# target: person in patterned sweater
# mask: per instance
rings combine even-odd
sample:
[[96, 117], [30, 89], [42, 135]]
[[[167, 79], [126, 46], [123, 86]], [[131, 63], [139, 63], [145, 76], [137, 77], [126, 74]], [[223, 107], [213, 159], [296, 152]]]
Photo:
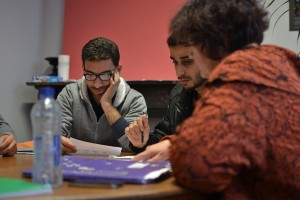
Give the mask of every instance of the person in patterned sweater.
[[164, 146], [155, 152], [155, 148], [134, 158], [138, 160], [147, 160], [149, 157], [167, 150], [172, 167], [173, 174], [179, 184], [202, 193], [216, 194], [218, 199], [227, 200], [231, 199], [246, 200], [267, 200], [300, 199], [300, 59], [295, 53], [287, 49], [272, 45], [261, 45], [263, 38], [263, 33], [268, 27], [267, 13], [258, 0], [193, 0], [186, 3], [171, 21], [168, 41], [171, 56], [176, 53], [178, 48], [184, 48], [187, 53], [185, 57], [191, 58], [199, 68], [200, 74], [208, 80], [201, 97], [197, 102], [191, 117], [178, 126], [175, 135], [163, 138]]

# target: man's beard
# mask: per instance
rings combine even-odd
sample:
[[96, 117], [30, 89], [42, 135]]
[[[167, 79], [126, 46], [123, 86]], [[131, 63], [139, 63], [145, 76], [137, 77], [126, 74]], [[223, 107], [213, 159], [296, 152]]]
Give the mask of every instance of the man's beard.
[[197, 88], [205, 84], [206, 84], [206, 83], [208, 79], [201, 77], [200, 77], [194, 86], [186, 88], [184, 88], [188, 91], [193, 91]]

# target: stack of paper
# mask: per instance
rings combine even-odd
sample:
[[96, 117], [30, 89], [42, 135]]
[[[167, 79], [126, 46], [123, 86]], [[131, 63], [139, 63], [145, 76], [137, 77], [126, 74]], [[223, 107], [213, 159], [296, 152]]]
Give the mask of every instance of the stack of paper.
[[74, 154], [83, 155], [110, 155], [119, 156], [121, 153], [122, 148], [98, 144], [86, 142], [81, 140], [78, 140], [74, 138], [70, 138], [71, 143], [75, 145], [77, 150], [78, 151]]

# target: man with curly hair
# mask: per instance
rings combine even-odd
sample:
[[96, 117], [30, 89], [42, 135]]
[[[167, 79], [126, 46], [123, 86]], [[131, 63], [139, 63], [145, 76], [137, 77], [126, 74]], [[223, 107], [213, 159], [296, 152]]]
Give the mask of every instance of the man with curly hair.
[[263, 38], [263, 33], [268, 27], [267, 13], [258, 0], [191, 0], [184, 5], [171, 21], [168, 42], [170, 53], [176, 68], [186, 68], [179, 63], [181, 57], [190, 58], [197, 65], [200, 75], [208, 79], [201, 97], [197, 102], [191, 117], [184, 121], [176, 130], [176, 135], [165, 137], [163, 141], [155, 145], [148, 147], [146, 151], [135, 157], [136, 161], [150, 159], [163, 152], [168, 155], [172, 166], [173, 174], [179, 184], [203, 193], [216, 194], [215, 198], [225, 200], [237, 199], [250, 200], [254, 199], [265, 200], [299, 199], [300, 194], [300, 59], [295, 53], [287, 49], [273, 45], [261, 45]]

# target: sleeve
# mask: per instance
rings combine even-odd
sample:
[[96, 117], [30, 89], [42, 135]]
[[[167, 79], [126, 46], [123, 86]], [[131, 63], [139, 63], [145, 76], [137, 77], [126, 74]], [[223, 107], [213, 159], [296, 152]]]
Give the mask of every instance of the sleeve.
[[149, 138], [146, 145], [142, 148], [138, 148], [134, 146], [130, 143], [130, 147], [135, 153], [139, 153], [144, 151], [145, 150], [147, 146], [158, 143], [162, 138], [168, 135], [172, 135], [175, 133], [176, 127], [179, 124], [184, 120], [190, 115], [191, 111], [185, 111], [185, 105], [190, 103], [190, 100], [191, 96], [186, 96], [186, 93], [182, 96], [182, 86], [178, 83], [172, 90], [170, 94], [170, 98], [165, 116], [164, 115], [162, 119], [154, 128], [154, 132], [150, 133]]
[[171, 138], [170, 159], [174, 176], [179, 184], [205, 193], [220, 192], [224, 190], [240, 172], [243, 169], [262, 166], [265, 158], [265, 148], [266, 144], [265, 137], [265, 124], [261, 123], [259, 109], [260, 108], [259, 101], [254, 100], [255, 96], [253, 92], [247, 91], [247, 87], [238, 90], [229, 84], [226, 86], [222, 86], [218, 88], [210, 89], [202, 99], [197, 102], [196, 107], [191, 117], [185, 121], [181, 126], [177, 128], [178, 135]]
[[162, 119], [155, 127], [153, 132], [150, 136], [150, 144], [154, 144], [158, 142], [164, 137], [170, 135], [172, 135], [176, 133], [176, 127], [179, 125], [186, 119], [190, 116], [193, 110], [193, 93], [191, 92], [186, 91], [180, 83], [179, 83], [172, 89], [169, 102], [165, 116]]
[[72, 112], [73, 97], [68, 85], [59, 93], [59, 94], [57, 97], [57, 101], [60, 105], [62, 110], [62, 122], [61, 126], [62, 130], [62, 135], [66, 137], [70, 137], [72, 129], [73, 119], [73, 110]]
[[125, 128], [131, 123], [132, 123], [144, 113], [147, 113], [147, 108], [145, 100], [143, 96], [139, 93], [131, 89], [130, 93], [132, 92], [132, 94], [128, 94], [128, 95], [132, 96], [132, 98], [128, 104], [129, 106], [128, 112], [124, 115], [116, 122], [114, 123], [112, 127], [116, 127], [116, 123], [120, 123], [118, 124], [122, 126], [117, 128], [113, 128], [115, 134], [118, 139], [119, 142], [125, 151], [132, 151], [131, 147], [130, 149], [130, 144], [131, 144], [125, 133]]
[[130, 124], [129, 122], [124, 119], [124, 117], [120, 117], [111, 127], [113, 131], [116, 135], [118, 139], [119, 138], [121, 137], [125, 134], [124, 133], [125, 128], [129, 126]]
[[137, 93], [133, 96], [135, 96], [132, 100], [130, 104], [128, 113], [125, 114], [124, 118], [127, 122], [131, 123], [135, 121], [138, 118], [144, 113], [147, 113], [147, 108], [145, 100], [141, 93], [134, 92]]
[[2, 116], [1, 114], [0, 117], [0, 136], [4, 134], [4, 133], [8, 133], [12, 135], [13, 135], [14, 138], [16, 138], [15, 134], [13, 130], [10, 125], [6, 122]]

